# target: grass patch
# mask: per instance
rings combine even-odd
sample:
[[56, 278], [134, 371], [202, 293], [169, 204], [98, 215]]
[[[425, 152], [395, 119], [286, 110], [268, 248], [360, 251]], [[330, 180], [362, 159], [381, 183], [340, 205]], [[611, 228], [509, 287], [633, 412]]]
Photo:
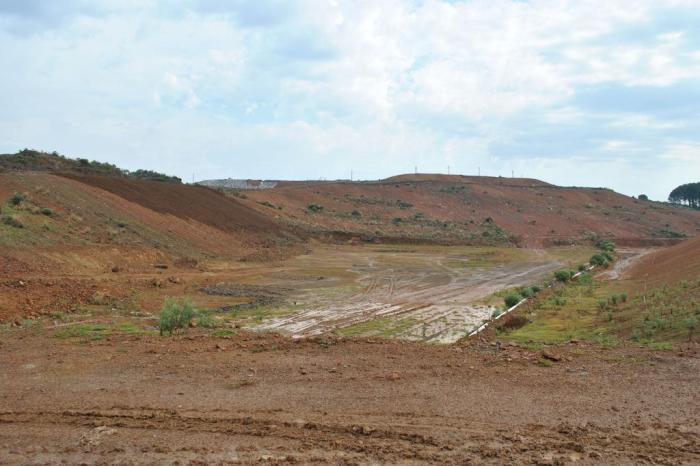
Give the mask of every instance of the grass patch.
[[78, 325], [69, 326], [54, 332], [54, 337], [62, 339], [79, 338], [89, 340], [100, 340], [111, 334], [110, 328], [104, 324], [76, 324]]

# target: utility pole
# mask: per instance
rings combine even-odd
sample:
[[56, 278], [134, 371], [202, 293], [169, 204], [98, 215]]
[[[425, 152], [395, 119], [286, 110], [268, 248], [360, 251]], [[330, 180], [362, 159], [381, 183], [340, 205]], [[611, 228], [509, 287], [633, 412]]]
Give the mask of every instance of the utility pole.
[[351, 170], [350, 173], [350, 180], [352, 183], [353, 179], [353, 170]]
[[417, 164], [414, 168], [414, 173], [417, 174]]
[[447, 174], [450, 175], [450, 167], [448, 164], [447, 170]]
[[482, 176], [480, 174], [480, 165], [478, 168], [478, 176]]
[[514, 178], [514, 170], [512, 170], [512, 178]]

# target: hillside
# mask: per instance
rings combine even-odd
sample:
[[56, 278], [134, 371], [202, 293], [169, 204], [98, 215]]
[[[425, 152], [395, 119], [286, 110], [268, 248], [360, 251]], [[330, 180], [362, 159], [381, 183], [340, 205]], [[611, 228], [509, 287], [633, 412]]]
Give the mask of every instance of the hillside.
[[408, 240], [471, 244], [495, 243], [533, 246], [587, 242], [592, 237], [611, 237], [620, 245], [668, 244], [681, 238], [695, 236], [700, 228], [700, 212], [655, 202], [637, 200], [602, 188], [571, 188], [559, 187], [535, 180], [447, 175], [403, 175], [378, 182], [333, 182], [281, 185], [262, 191], [242, 191], [229, 193], [260, 212], [275, 216], [310, 232], [393, 240]]
[[23, 172], [0, 174], [0, 256], [9, 264], [9, 257], [26, 264], [29, 269], [43, 270], [70, 267], [70, 257], [80, 251], [80, 265], [84, 270], [105, 271], [112, 267], [130, 263], [134, 267], [150, 267], [153, 262], [183, 258], [198, 259], [217, 256], [231, 258], [275, 256], [277, 249], [283, 249], [300, 241], [286, 229], [266, 216], [210, 189], [173, 183], [166, 183], [125, 178], [84, 175], [68, 175], [58, 176], [46, 173]]
[[141, 179], [157, 181], [180, 183], [180, 178], [159, 173], [154, 171], [141, 169], [133, 171], [124, 170], [112, 164], [81, 158], [71, 159], [55, 152], [49, 153], [28, 149], [24, 149], [14, 154], [0, 154], [0, 173], [7, 172], [25, 172], [30, 171], [39, 172], [62, 173], [108, 176], [112, 177]]
[[656, 285], [664, 283], [672, 283], [683, 280], [694, 280], [700, 277], [700, 236], [682, 242], [671, 247], [662, 249], [645, 256], [631, 267], [626, 277], [633, 280], [637, 280]]

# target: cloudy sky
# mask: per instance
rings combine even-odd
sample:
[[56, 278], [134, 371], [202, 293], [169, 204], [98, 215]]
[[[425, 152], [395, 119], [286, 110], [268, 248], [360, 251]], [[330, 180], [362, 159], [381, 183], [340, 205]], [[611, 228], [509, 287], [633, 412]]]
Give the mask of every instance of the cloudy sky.
[[700, 178], [700, 0], [513, 1], [499, 0], [226, 0], [106, 0], [102, 1], [0, 0], [0, 152], [13, 152], [26, 147], [112, 162], [129, 169], [150, 168], [191, 179], [220, 178], [347, 179], [352, 169], [357, 178], [372, 179], [413, 171], [475, 174], [534, 177], [564, 185], [608, 186], [630, 195], [645, 193], [662, 200], [674, 186]]

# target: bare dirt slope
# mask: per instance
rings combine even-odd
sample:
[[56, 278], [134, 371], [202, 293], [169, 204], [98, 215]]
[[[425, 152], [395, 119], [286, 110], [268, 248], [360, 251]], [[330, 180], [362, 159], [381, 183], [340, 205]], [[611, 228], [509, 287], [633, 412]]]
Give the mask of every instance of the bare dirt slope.
[[281, 227], [267, 216], [242, 204], [236, 200], [204, 187], [179, 184], [108, 177], [81, 175], [63, 175], [82, 183], [104, 190], [159, 213], [168, 214], [186, 220], [192, 220], [228, 232], [254, 232], [260, 234], [273, 233]]
[[290, 184], [263, 191], [246, 191], [242, 201], [264, 213], [284, 218], [290, 223], [314, 232], [324, 232], [369, 238], [416, 240], [470, 244], [514, 243], [525, 246], [538, 246], [555, 243], [584, 242], [594, 236], [613, 238], [620, 245], [639, 246], [677, 241], [679, 237], [696, 235], [700, 226], [700, 212], [659, 203], [638, 200], [601, 188], [566, 188], [553, 186], [536, 180], [436, 175], [408, 175], [377, 182], [330, 182], [314, 184]]
[[0, 378], [0, 457], [9, 463], [124, 463], [157, 464], [174, 461], [207, 463], [440, 464], [693, 464], [700, 462], [700, 415], [697, 402], [700, 367], [696, 349], [678, 353], [654, 353], [624, 348], [601, 350], [578, 344], [560, 350], [562, 361], [546, 368], [535, 364], [539, 356], [523, 348], [507, 347], [498, 351], [490, 345], [432, 346], [383, 340], [289, 340], [269, 335], [241, 335], [227, 339], [206, 337], [112, 337], [99, 342], [76, 344], [52, 338], [37, 330], [3, 336], [0, 364], [6, 377]]
[[671, 247], [662, 249], [641, 259], [638, 263], [631, 267], [627, 276], [632, 279], [642, 279], [652, 284], [671, 283], [680, 280], [697, 278], [700, 271], [700, 238], [693, 238]]

